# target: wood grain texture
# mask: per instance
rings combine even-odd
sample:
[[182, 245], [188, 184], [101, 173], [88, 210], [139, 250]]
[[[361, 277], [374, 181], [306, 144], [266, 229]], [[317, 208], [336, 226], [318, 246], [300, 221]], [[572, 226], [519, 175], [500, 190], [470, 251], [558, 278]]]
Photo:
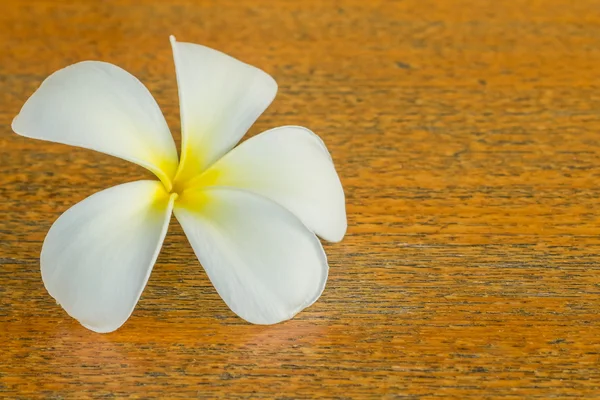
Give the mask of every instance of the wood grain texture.
[[[260, 1], [173, 1], [1, 1], [0, 11], [0, 398], [279, 398], [400, 399], [457, 398], [600, 398], [600, 173], [600, 0], [548, 0]], [[32, 91], [53, 71], [80, 60], [97, 59], [114, 63], [138, 76], [156, 97], [175, 135], [179, 139], [178, 99], [168, 35], [217, 48], [271, 73], [280, 85], [277, 99], [250, 131], [249, 136], [278, 125], [297, 124], [313, 128], [329, 146], [346, 191], [349, 229], [343, 243], [325, 246], [331, 267], [328, 285], [320, 300], [291, 321], [273, 326], [250, 326], [231, 313], [210, 284], [175, 220], [147, 287], [131, 319], [117, 333], [96, 335], [69, 318], [44, 290], [39, 271], [39, 254], [44, 236], [55, 219], [70, 206], [104, 187], [151, 176], [139, 167], [102, 154], [18, 137], [11, 132], [10, 123]]]

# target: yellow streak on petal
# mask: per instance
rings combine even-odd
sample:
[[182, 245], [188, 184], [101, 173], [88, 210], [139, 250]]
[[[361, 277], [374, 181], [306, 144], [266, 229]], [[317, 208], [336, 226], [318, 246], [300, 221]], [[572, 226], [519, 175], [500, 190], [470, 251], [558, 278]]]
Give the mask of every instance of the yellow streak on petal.
[[161, 182], [155, 181], [155, 190], [150, 195], [149, 203], [147, 208], [145, 208], [146, 212], [145, 218], [161, 225], [165, 224], [165, 218], [170, 219], [171, 216], [169, 210], [179, 195], [175, 193], [168, 193]]
[[176, 193], [179, 193], [179, 197], [175, 199], [178, 207], [182, 207], [190, 211], [196, 212], [200, 212], [204, 211], [210, 199], [210, 197], [204, 189], [207, 187], [216, 185], [221, 172], [218, 168], [211, 167], [203, 173], [187, 182], [179, 185], [177, 181], [173, 189]]
[[188, 187], [187, 183], [198, 176], [203, 172], [202, 160], [206, 158], [201, 149], [206, 148], [206, 145], [197, 144], [199, 135], [187, 134], [182, 139], [182, 150], [181, 159], [173, 180], [173, 186], [179, 188]]
[[200, 163], [197, 155], [188, 146], [182, 154], [181, 161], [179, 167], [175, 176], [175, 182], [179, 183], [179, 185], [183, 184], [191, 179], [200, 173]]
[[162, 183], [163, 188], [167, 191], [171, 191], [172, 187], [171, 179], [168, 176], [164, 171], [163, 169], [159, 169], [149, 168], [151, 172], [153, 172], [159, 179]]
[[156, 188], [152, 196], [151, 200], [150, 211], [153, 215], [156, 214], [160, 216], [164, 214], [165, 209], [168, 205], [170, 200], [171, 195], [166, 189], [162, 183], [156, 182]]
[[220, 178], [223, 174], [224, 171], [220, 168], [215, 167], [217, 166], [213, 166], [201, 174], [190, 180], [185, 183], [182, 187], [182, 191], [189, 190], [196, 188], [214, 186], [218, 184]]
[[186, 209], [186, 210], [199, 213], [203, 211], [210, 202], [210, 196], [207, 191], [206, 191], [201, 188], [194, 188], [196, 189], [187, 190], [182, 193], [176, 200], [177, 207], [181, 207]]
[[146, 153], [146, 159], [149, 161], [141, 164], [155, 174], [163, 184], [167, 191], [171, 191], [173, 184], [172, 184], [174, 176], [178, 167], [178, 160], [170, 157], [158, 151], [152, 151], [148, 150]]

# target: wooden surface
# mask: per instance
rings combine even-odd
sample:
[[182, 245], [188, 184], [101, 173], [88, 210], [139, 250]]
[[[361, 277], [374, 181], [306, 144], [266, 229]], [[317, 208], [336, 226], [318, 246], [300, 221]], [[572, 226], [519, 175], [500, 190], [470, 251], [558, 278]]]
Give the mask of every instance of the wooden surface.
[[[474, 0], [193, 2], [177, 0], [108, 2], [2, 1], [0, 10], [0, 398], [142, 397], [147, 398], [383, 398], [387, 399], [448, 398], [587, 398], [600, 397], [600, 1], [573, 0]], [[85, 330], [58, 307], [42, 287], [38, 256], [49, 225], [67, 208], [100, 189], [151, 175], [137, 166], [98, 153], [21, 138], [11, 133], [10, 123], [26, 99], [48, 74], [77, 60], [98, 59], [118, 64], [140, 78], [156, 97], [175, 135], [179, 139], [178, 105], [174, 70], [168, 36], [172, 32], [179, 40], [197, 42], [219, 49], [270, 72], [279, 83], [279, 96], [251, 130], [250, 135], [278, 125], [298, 124], [313, 128], [329, 146], [346, 190], [349, 230], [343, 243], [325, 246], [331, 266], [329, 282], [321, 300], [291, 321], [273, 326], [251, 326], [233, 315], [211, 287], [175, 219], [148, 285], [131, 319], [117, 333], [102, 335]]]

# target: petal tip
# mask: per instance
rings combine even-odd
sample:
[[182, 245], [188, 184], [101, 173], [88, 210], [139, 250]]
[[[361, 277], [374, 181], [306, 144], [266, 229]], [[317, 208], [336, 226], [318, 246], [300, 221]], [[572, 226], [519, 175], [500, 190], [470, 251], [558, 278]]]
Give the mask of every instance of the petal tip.
[[11, 123], [11, 128], [13, 131], [15, 133], [20, 135], [19, 131], [21, 130], [18, 127], [18, 123], [20, 115], [20, 113], [13, 118], [13, 119]]
[[29, 137], [25, 133], [26, 129], [27, 130], [25, 126], [27, 118], [23, 114], [28, 112], [26, 108], [28, 103], [32, 96], [30, 96], [14, 118], [11, 123], [11, 128], [14, 133], [22, 136]]
[[348, 227], [344, 227], [344, 229], [329, 237], [323, 239], [331, 243], [338, 243], [342, 241], [345, 236], [347, 228]]
[[105, 334], [110, 333], [115, 331], [123, 325], [122, 323], [121, 325], [114, 327], [99, 328], [91, 325], [86, 324], [81, 321], [77, 320], [83, 327], [96, 333]]

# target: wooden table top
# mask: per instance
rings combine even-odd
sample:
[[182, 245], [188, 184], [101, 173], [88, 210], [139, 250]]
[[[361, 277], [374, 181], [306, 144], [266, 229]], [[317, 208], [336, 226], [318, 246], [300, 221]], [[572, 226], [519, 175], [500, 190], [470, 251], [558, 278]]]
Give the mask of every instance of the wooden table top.
[[[600, 395], [600, 93], [600, 1], [526, 0], [282, 1], [176, 1], [103, 1], [99, 2], [2, 1], [0, 14], [0, 398], [142, 397], [147, 398], [387, 398], [590, 398]], [[175, 136], [179, 138], [179, 110], [169, 34], [221, 50], [271, 73], [279, 83], [278, 98], [251, 129], [249, 136], [278, 125], [305, 125], [321, 135], [331, 152], [346, 191], [349, 229], [342, 243], [325, 245], [331, 268], [327, 287], [320, 300], [290, 321], [272, 326], [251, 326], [235, 316], [215, 292], [175, 219], [152, 275], [132, 318], [118, 331], [107, 335], [92, 333], [67, 316], [44, 290], [39, 269], [39, 252], [49, 227], [61, 213], [90, 194], [119, 183], [150, 177], [144, 169], [100, 153], [18, 137], [9, 128], [13, 117], [43, 79], [57, 69], [81, 60], [95, 59], [116, 63], [141, 79], [157, 99]]]

